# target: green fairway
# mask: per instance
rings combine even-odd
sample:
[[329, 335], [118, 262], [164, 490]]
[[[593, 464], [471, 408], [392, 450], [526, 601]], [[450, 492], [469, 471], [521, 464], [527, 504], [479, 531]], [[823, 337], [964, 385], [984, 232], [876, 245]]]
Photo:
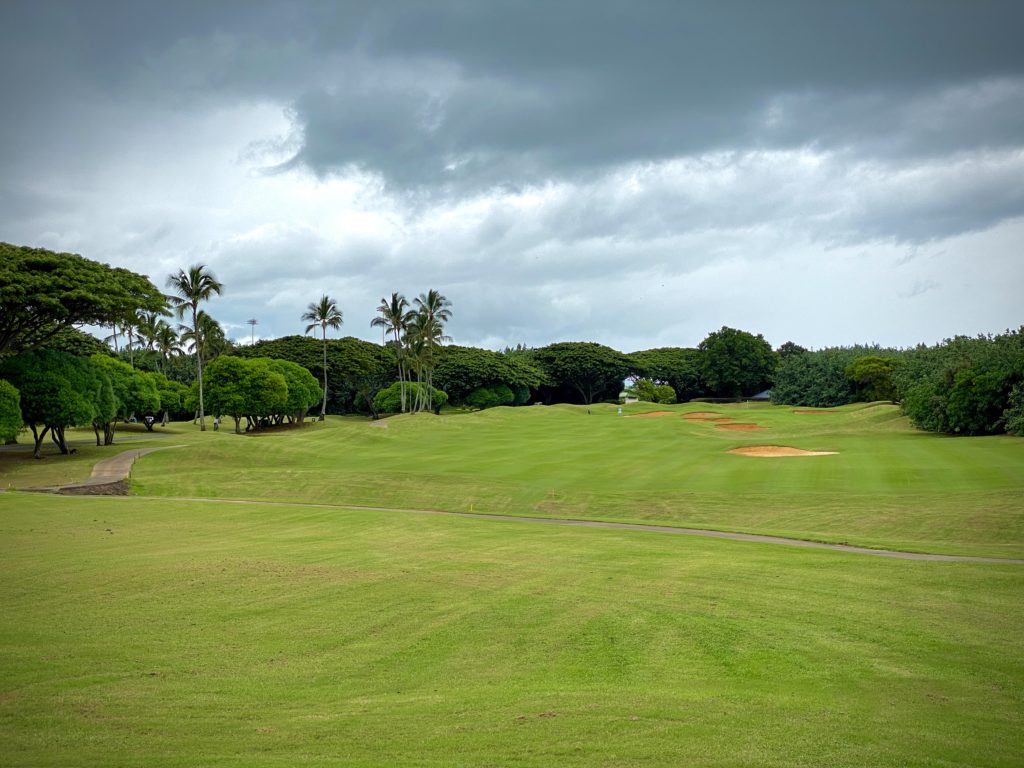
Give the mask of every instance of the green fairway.
[[638, 532], [578, 529], [392, 513], [114, 498], [68, 498], [10, 493], [0, 495], [2, 580], [0, 735], [5, 765], [146, 766], [395, 765], [945, 765], [1017, 765], [1024, 745], [1024, 618], [1019, 610], [1024, 573], [1020, 566], [920, 563]]
[[[403, 416], [379, 422], [337, 418], [299, 430], [256, 436], [189, 431], [173, 435], [174, 442], [193, 441], [191, 449], [146, 456], [133, 472], [133, 491], [143, 495], [265, 499], [644, 522], [744, 531], [904, 550], [1011, 557], [1024, 557], [1024, 440], [1012, 437], [950, 438], [913, 430], [893, 405], [854, 406], [827, 414], [801, 414], [782, 407], [690, 404], [658, 417], [619, 416], [614, 405], [504, 408], [457, 416]], [[764, 444], [838, 452], [834, 455], [796, 458], [757, 458], [727, 454], [729, 448]], [[705, 409], [765, 428], [757, 431], [730, 431], [713, 422], [687, 420], [681, 415]], [[641, 413], [643, 406], [631, 406], [625, 413]]]
[[[558, 406], [385, 419], [334, 418], [293, 430], [242, 436], [179, 424], [106, 449], [79, 443], [77, 455], [33, 461], [18, 449], [0, 452], [2, 486], [20, 488], [83, 479], [97, 460], [137, 447], [185, 444], [185, 448], [146, 455], [134, 465], [131, 497], [76, 498], [12, 492], [0, 494], [0, 736], [4, 765], [138, 766], [427, 765], [1018, 766], [1024, 745], [1024, 565], [916, 562], [768, 544], [402, 512], [416, 509], [683, 525], [949, 554], [1024, 557], [1024, 439], [946, 438], [911, 430], [893, 405], [856, 406], [818, 414], [764, 406], [688, 406], [642, 417], [654, 407]], [[790, 459], [730, 455], [730, 448], [784, 446], [833, 454]], [[731, 422], [684, 418], [710, 410]], [[724, 423], [756, 424], [760, 430], [722, 429]], [[397, 511], [346, 509], [346, 504], [389, 507]]]

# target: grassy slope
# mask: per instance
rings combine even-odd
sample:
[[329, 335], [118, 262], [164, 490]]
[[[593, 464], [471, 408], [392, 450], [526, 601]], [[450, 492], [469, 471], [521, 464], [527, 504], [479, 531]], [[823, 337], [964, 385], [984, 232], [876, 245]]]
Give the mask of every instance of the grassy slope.
[[[387, 430], [362, 420], [340, 419], [295, 432], [257, 437], [190, 433], [183, 436], [197, 441], [194, 449], [145, 457], [132, 475], [136, 492], [147, 495], [173, 495], [325, 502], [651, 522], [748, 531], [909, 550], [1024, 557], [1024, 440], [1017, 438], [950, 438], [914, 431], [892, 406], [853, 407], [831, 415], [797, 415], [787, 408], [764, 406], [715, 406], [715, 410], [767, 428], [756, 432], [736, 432], [682, 419], [679, 414], [700, 409], [692, 405], [673, 409], [674, 415], [651, 418], [619, 418], [614, 407], [596, 406], [591, 410], [569, 406], [504, 409], [450, 417], [401, 417], [389, 420]], [[760, 459], [726, 454], [730, 447], [770, 443], [840, 452], [834, 457]]]
[[[147, 766], [480, 765], [1017, 766], [1024, 751], [1024, 617], [1019, 610], [1024, 569], [1010, 566], [907, 562], [755, 544], [414, 515], [137, 499], [68, 498], [0, 493], [0, 735], [4, 765]], [[349, 448], [398, 436], [351, 430], [340, 439]], [[227, 439], [232, 451], [258, 444], [272, 455], [289, 441]]]

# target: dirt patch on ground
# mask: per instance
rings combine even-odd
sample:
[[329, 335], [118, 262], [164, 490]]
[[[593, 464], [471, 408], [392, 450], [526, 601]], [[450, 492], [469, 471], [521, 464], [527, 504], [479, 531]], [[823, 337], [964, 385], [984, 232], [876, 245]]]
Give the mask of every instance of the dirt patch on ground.
[[741, 431], [751, 431], [765, 429], [762, 426], [748, 423], [719, 423], [721, 424], [716, 424], [717, 428]]
[[370, 426], [374, 428], [385, 429], [389, 429], [389, 423], [385, 420], [381, 419], [370, 422]]
[[632, 414], [628, 416], [629, 418], [642, 417], [658, 417], [662, 416], [671, 415], [672, 412], [668, 411], [655, 411], [649, 412], [636, 414]]
[[805, 415], [830, 414], [835, 414], [839, 413], [839, 411], [823, 409], [798, 409], [793, 411], [794, 414]]
[[750, 446], [746, 447], [741, 447], [729, 450], [728, 453], [740, 455], [759, 457], [795, 457], [812, 456], [837, 455], [838, 452], [830, 451], [810, 451], [796, 448], [781, 446]]
[[690, 413], [683, 414], [683, 418], [697, 420], [710, 420], [716, 417], [721, 417], [721, 414], [716, 412], [692, 412]]
[[119, 480], [114, 482], [99, 484], [66, 486], [55, 491], [62, 495], [105, 495], [128, 496], [128, 483], [124, 480]]

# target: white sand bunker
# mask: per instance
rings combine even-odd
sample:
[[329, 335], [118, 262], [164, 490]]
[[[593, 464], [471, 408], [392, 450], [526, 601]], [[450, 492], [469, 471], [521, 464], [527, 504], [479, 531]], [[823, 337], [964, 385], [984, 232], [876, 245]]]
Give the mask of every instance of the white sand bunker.
[[751, 446], [747, 447], [741, 447], [729, 450], [728, 453], [747, 456], [760, 457], [795, 457], [812, 456], [837, 455], [838, 452], [830, 451], [809, 451], [796, 448], [781, 446]]

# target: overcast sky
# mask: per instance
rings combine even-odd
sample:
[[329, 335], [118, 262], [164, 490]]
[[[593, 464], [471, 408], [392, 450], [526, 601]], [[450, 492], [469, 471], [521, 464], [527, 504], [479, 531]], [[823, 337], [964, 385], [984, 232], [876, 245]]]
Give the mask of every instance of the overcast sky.
[[351, 2], [60, 2], [3, 0], [0, 11], [0, 240], [72, 252], [147, 274], [162, 288], [168, 273], [194, 262], [207, 263], [227, 289], [209, 308], [234, 339], [249, 338], [248, 318], [256, 318], [258, 338], [302, 333], [305, 306], [327, 292], [345, 313], [342, 334], [379, 341], [369, 324], [382, 297], [438, 289], [454, 304], [448, 331], [456, 343], [489, 347], [591, 339], [627, 351], [658, 346], [694, 346], [723, 324], [762, 334], [776, 347], [788, 340], [812, 347], [868, 342], [902, 346], [1024, 324], [1024, 3], [977, 1], [748, 2]]

